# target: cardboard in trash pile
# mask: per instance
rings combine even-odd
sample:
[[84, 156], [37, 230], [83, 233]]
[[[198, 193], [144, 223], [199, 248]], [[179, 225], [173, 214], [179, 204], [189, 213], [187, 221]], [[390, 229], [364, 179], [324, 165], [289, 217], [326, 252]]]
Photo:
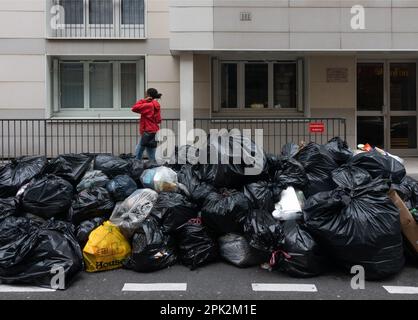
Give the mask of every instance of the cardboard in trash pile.
[[400, 211], [400, 219], [402, 230], [404, 236], [408, 241], [417, 253], [418, 255], [418, 225], [414, 219], [414, 218], [405, 204], [395, 190], [391, 190], [389, 193], [389, 197]]

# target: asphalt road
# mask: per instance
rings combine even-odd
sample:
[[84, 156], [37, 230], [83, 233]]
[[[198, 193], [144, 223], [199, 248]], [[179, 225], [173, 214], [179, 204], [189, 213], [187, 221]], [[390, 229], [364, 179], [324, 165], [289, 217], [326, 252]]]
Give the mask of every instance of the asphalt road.
[[[173, 299], [200, 299], [204, 300], [241, 299], [259, 300], [280, 299], [361, 299], [399, 299], [403, 300], [418, 299], [418, 292], [414, 294], [390, 294], [382, 286], [399, 286], [418, 287], [418, 267], [406, 266], [402, 273], [390, 279], [376, 282], [366, 282], [365, 290], [353, 290], [350, 285], [351, 279], [348, 275], [338, 272], [332, 272], [319, 277], [306, 279], [296, 279], [277, 272], [272, 272], [258, 268], [239, 269], [233, 266], [220, 262], [192, 271], [180, 265], [153, 273], [145, 274], [122, 269], [93, 274], [81, 273], [76, 280], [67, 290], [63, 291], [35, 293], [31, 292], [15, 293], [0, 293], [0, 300], [15, 299], [31, 300], [44, 299], [63, 299], [67, 300], [94, 299], [120, 299], [124, 300], [137, 299], [141, 300], [154, 299], [168, 300]], [[187, 284], [186, 291], [131, 292], [121, 291], [126, 283], [146, 283], [150, 284], [161, 283], [178, 283]], [[317, 292], [273, 292], [253, 291], [252, 284], [304, 284], [315, 285]], [[293, 290], [294, 286], [291, 286], [289, 290]]]

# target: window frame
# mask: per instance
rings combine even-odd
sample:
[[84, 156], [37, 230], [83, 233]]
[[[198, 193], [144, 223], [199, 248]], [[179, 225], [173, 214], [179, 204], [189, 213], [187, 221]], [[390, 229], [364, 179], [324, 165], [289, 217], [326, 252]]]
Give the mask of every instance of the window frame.
[[[236, 111], [250, 112], [254, 113], [271, 112], [273, 110], [280, 113], [303, 113], [305, 109], [304, 96], [304, 64], [302, 59], [270, 60], [249, 60], [227, 59], [214, 59], [213, 66], [213, 88], [213, 112], [226, 113]], [[254, 63], [267, 64], [268, 66], [268, 107], [258, 109], [246, 108], [245, 85], [245, 68], [246, 64], [256, 64]], [[274, 108], [274, 64], [296, 64], [296, 108]], [[222, 100], [222, 64], [237, 64], [237, 108], [223, 108], [221, 98]]]
[[[145, 83], [146, 79], [145, 68], [145, 56], [142, 56], [131, 59], [85, 59], [53, 58], [52, 64], [53, 66], [52, 98], [53, 106], [52, 110], [54, 115], [67, 114], [77, 116], [83, 113], [87, 113], [93, 116], [105, 113], [111, 113], [116, 114], [126, 111], [130, 112], [130, 108], [122, 107], [121, 82], [121, 64], [126, 63], [136, 64], [136, 101], [140, 100], [143, 96], [145, 91]], [[92, 63], [108, 63], [112, 64], [113, 70], [113, 108], [90, 108], [90, 70], [89, 65]], [[82, 108], [62, 108], [61, 103], [61, 64], [66, 63], [83, 63], [84, 107]]]

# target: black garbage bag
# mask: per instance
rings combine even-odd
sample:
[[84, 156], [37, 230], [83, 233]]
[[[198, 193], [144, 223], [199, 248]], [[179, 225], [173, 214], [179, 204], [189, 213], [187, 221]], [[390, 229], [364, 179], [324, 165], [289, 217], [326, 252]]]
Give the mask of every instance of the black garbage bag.
[[100, 187], [98, 188], [90, 189], [81, 191], [75, 198], [69, 211], [69, 220], [73, 223], [77, 225], [83, 221], [96, 217], [100, 217], [109, 218], [110, 215], [115, 206], [115, 204], [111, 197], [109, 193], [105, 188]]
[[[199, 167], [199, 179], [209, 183], [218, 188], [240, 188], [242, 185], [264, 179], [268, 179], [268, 169], [267, 158], [263, 150], [250, 139], [248, 137], [233, 133], [229, 133], [225, 132], [215, 135], [209, 137], [208, 156], [208, 164], [201, 164]], [[214, 164], [213, 160], [218, 160]]]
[[[307, 200], [304, 210], [304, 218], [308, 230], [331, 254], [341, 266], [349, 272], [352, 266], [359, 265], [364, 266], [366, 279], [380, 279], [397, 273], [402, 269], [404, 262], [403, 248], [399, 213], [397, 208], [388, 197], [389, 185], [386, 180], [376, 179], [372, 180], [370, 176], [362, 169], [348, 166], [339, 169], [334, 174], [334, 178], [339, 186], [335, 191], [318, 193]], [[352, 181], [351, 177], [355, 177], [356, 181]]]
[[202, 205], [209, 194], [217, 190], [211, 185], [207, 183], [200, 181], [196, 172], [191, 165], [183, 165], [179, 171], [177, 172], [178, 182], [185, 186], [192, 201], [198, 205]]
[[13, 216], [17, 214], [17, 203], [16, 198], [12, 197], [8, 198], [0, 198], [0, 220], [1, 220], [10, 216]]
[[327, 149], [323, 146], [311, 142], [297, 153], [295, 159], [300, 162], [303, 166], [307, 175], [308, 182], [302, 190], [307, 198], [319, 192], [330, 191], [336, 188], [331, 176], [331, 172], [339, 167]]
[[102, 217], [97, 217], [92, 219], [81, 222], [77, 227], [75, 232], [77, 240], [81, 248], [83, 248], [87, 244], [90, 233], [97, 228], [102, 225], [105, 221], [106, 220]]
[[87, 171], [90, 167], [93, 160], [92, 156], [81, 154], [68, 154], [64, 155], [61, 155], [51, 161], [44, 169], [43, 173], [49, 174], [53, 174], [62, 178], [68, 181], [74, 185], [76, 185]]
[[142, 174], [146, 168], [146, 161], [133, 158], [129, 159], [127, 159], [127, 160], [129, 164], [128, 170], [128, 174], [136, 183], [138, 187], [142, 187], [142, 184], [140, 178]]
[[243, 236], [238, 234], [231, 233], [223, 236], [218, 239], [218, 243], [219, 247], [220, 255], [224, 260], [238, 267], [249, 267], [259, 265], [268, 261], [270, 257], [267, 253], [257, 250], [249, 245], [248, 241]]
[[274, 184], [264, 181], [260, 181], [258, 182], [249, 184], [244, 187], [244, 194], [248, 199], [250, 204], [253, 209], [262, 209], [269, 212], [273, 212], [275, 205], [274, 198], [275, 200], [275, 193], [280, 191], [274, 188]]
[[279, 222], [274, 219], [271, 213], [263, 210], [251, 210], [245, 222], [244, 227], [244, 233], [249, 242], [252, 247], [256, 249], [270, 254], [277, 250], [283, 243], [284, 239], [284, 236], [282, 228]]
[[119, 175], [107, 183], [106, 188], [116, 202], [122, 201], [124, 200], [137, 190], [137, 185], [136, 183], [130, 176], [126, 175]]
[[295, 157], [297, 153], [298, 153], [300, 149], [299, 145], [298, 145], [294, 143], [286, 143], [282, 148], [281, 155], [286, 157], [291, 158]]
[[392, 189], [394, 189], [398, 193], [405, 203], [408, 208], [409, 209], [413, 209], [418, 208], [418, 181], [413, 178], [409, 176], [405, 176], [402, 180], [400, 184], [392, 184]]
[[0, 198], [14, 197], [20, 188], [21, 187], [40, 174], [48, 162], [47, 161], [46, 157], [22, 157], [15, 160], [1, 168], [0, 169]]
[[163, 269], [174, 265], [177, 261], [177, 257], [174, 249], [175, 247], [171, 237], [164, 234], [153, 217], [149, 217], [143, 221], [140, 227], [134, 235], [132, 241], [132, 255], [124, 262], [124, 267], [139, 272], [151, 272]]
[[346, 163], [353, 157], [353, 153], [350, 149], [346, 141], [343, 140], [339, 137], [334, 137], [334, 138], [330, 140], [327, 144], [324, 145], [325, 149], [326, 149], [337, 164], [341, 165]]
[[93, 171], [89, 171], [85, 174], [80, 182], [77, 186], [77, 192], [80, 192], [87, 189], [92, 189], [100, 187], [106, 187], [107, 183], [110, 181], [108, 177], [101, 171], [97, 170], [91, 170]]
[[95, 157], [94, 165], [94, 169], [99, 170], [106, 174], [108, 177], [113, 178], [119, 175], [129, 174], [129, 162], [118, 157], [110, 155], [99, 155]]
[[181, 263], [193, 270], [204, 265], [208, 264], [217, 260], [219, 254], [217, 244], [209, 235], [206, 229], [202, 224], [201, 219], [196, 218], [189, 221], [178, 229], [175, 236], [176, 242], [178, 246], [178, 256]]
[[178, 171], [185, 165], [197, 165], [200, 161], [200, 151], [197, 147], [190, 145], [183, 145], [178, 147], [176, 145], [175, 151], [172, 155], [168, 163], [168, 166], [173, 169], [173, 170]]
[[38, 178], [31, 182], [25, 190], [22, 197], [21, 206], [23, 211], [37, 215], [45, 219], [48, 219], [57, 216], [65, 217], [70, 209], [74, 192], [73, 186], [67, 181], [54, 175], [47, 175], [43, 177]]
[[373, 178], [377, 178], [390, 179], [392, 183], [396, 184], [400, 184], [406, 173], [404, 165], [395, 159], [387, 155], [383, 155], [375, 150], [371, 150], [373, 151], [361, 153], [356, 155], [350, 160], [349, 164], [366, 170]]
[[151, 215], [156, 218], [160, 225], [164, 233], [171, 234], [191, 219], [197, 217], [198, 211], [197, 207], [193, 203], [188, 201], [184, 195], [177, 193], [165, 192], [161, 192], [158, 196], [157, 200], [152, 209]]
[[303, 225], [294, 220], [284, 221], [282, 225], [285, 236], [285, 240], [281, 249], [274, 254], [273, 259], [273, 266], [283, 272], [284, 272], [293, 277], [298, 277], [302, 278], [318, 276], [327, 269], [326, 258], [325, 254], [321, 250], [318, 244]]
[[274, 176], [274, 180], [277, 185], [283, 190], [289, 187], [293, 187], [299, 189], [304, 189], [308, 183], [308, 177], [302, 164], [295, 160], [296, 159], [283, 157], [278, 159], [276, 170]]
[[[81, 250], [74, 236], [74, 231], [73, 226], [62, 221], [58, 221], [50, 220], [41, 225], [27, 218], [19, 217], [9, 217], [0, 221], [0, 280], [4, 283], [34, 285], [51, 288], [51, 285], [61, 285], [53, 289], [66, 289], [69, 285], [76, 274], [83, 270], [83, 259]], [[54, 277], [63, 271], [64, 278], [63, 282], [55, 281]]]
[[243, 224], [249, 211], [250, 205], [248, 200], [242, 192], [224, 189], [217, 192], [210, 193], [205, 201], [201, 211], [202, 223], [211, 231], [218, 235], [222, 235], [235, 232], [241, 233], [243, 229]]

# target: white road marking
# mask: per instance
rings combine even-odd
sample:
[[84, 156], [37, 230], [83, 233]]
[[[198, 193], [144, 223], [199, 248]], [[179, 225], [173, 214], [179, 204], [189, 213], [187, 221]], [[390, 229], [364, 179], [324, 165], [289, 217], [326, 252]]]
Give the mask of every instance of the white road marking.
[[418, 287], [400, 286], [383, 286], [383, 287], [388, 293], [393, 294], [418, 294]]
[[123, 287], [122, 291], [134, 291], [132, 292], [138, 291], [136, 292], [145, 291], [186, 291], [187, 289], [187, 283], [125, 283], [124, 287]]
[[37, 292], [41, 293], [46, 292], [56, 292], [56, 290], [48, 288], [37, 287], [29, 286], [25, 286], [5, 285], [1, 285], [0, 283], [0, 292], [5, 293], [22, 293], [33, 292], [37, 293]]
[[318, 291], [315, 285], [311, 284], [295, 284], [275, 283], [253, 283], [252, 286], [253, 291], [260, 291], [281, 292], [316, 292]]

